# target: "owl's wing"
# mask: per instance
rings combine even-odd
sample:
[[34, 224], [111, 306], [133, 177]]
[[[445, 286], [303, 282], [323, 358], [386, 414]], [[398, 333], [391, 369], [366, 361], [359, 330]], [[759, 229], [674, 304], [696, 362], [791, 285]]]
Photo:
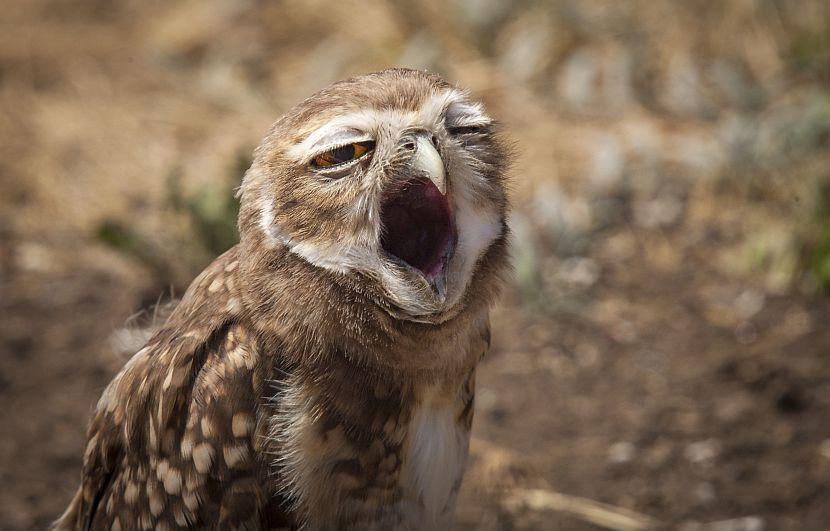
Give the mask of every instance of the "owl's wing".
[[183, 527], [259, 528], [263, 518], [281, 524], [281, 510], [266, 492], [267, 465], [258, 458], [267, 431], [259, 397], [265, 396], [266, 366], [261, 361], [256, 335], [235, 320], [240, 306], [234, 298], [236, 260], [231, 252], [218, 259], [197, 279], [163, 329], [131, 359], [102, 394], [90, 425], [80, 488], [66, 512], [56, 524], [59, 529], [161, 529]]

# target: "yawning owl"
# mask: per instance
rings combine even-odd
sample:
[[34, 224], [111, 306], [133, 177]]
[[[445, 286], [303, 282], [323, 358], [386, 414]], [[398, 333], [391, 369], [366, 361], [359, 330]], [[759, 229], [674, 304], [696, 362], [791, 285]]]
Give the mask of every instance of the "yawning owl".
[[395, 68], [339, 82], [311, 96], [275, 123], [264, 139], [241, 186], [240, 243], [222, 255], [194, 280], [170, 318], [105, 389], [90, 424], [79, 491], [57, 524], [58, 529], [294, 528], [321, 529], [439, 529], [451, 526], [455, 499], [463, 474], [472, 419], [476, 366], [489, 344], [488, 310], [499, 288], [506, 263], [505, 150], [484, 107], [433, 74]]

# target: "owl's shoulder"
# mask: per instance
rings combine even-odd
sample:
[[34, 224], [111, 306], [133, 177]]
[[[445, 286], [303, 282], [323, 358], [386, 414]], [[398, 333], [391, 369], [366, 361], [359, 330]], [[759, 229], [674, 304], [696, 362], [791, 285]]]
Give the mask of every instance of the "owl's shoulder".
[[256, 351], [253, 336], [238, 319], [241, 308], [237, 284], [238, 261], [235, 249], [231, 249], [212, 263], [194, 280], [169, 318], [154, 334], [143, 348], [128, 361], [102, 394], [93, 423], [106, 412], [113, 423], [123, 427], [129, 445], [133, 430], [139, 430], [139, 417], [143, 414], [149, 414], [148, 406], [154, 405], [158, 422], [163, 425], [169, 422], [176, 396], [183, 393], [191, 395], [212, 381], [204, 382], [204, 374], [222, 368], [229, 357], [233, 359], [243, 350]]
[[258, 458], [266, 432], [260, 397], [267, 395], [268, 367], [263, 358], [257, 335], [239, 316], [237, 277], [238, 261], [233, 250], [215, 261], [195, 280], [170, 318], [141, 351], [135, 354], [104, 391], [89, 427], [81, 490], [58, 525], [64, 528], [109, 526], [117, 521], [128, 526], [133, 522], [151, 527], [162, 522], [179, 526], [221, 521], [229, 526], [252, 522], [269, 512], [270, 497], [267, 492], [267, 466]]

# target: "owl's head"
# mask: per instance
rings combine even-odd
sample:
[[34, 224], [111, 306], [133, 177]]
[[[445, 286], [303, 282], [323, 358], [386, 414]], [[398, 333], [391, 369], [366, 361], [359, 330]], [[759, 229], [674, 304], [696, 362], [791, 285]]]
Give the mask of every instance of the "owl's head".
[[397, 317], [414, 321], [440, 322], [452, 315], [475, 279], [478, 265], [497, 241], [502, 245], [506, 236], [505, 214], [507, 206], [503, 176], [507, 155], [495, 132], [495, 124], [480, 104], [434, 75], [414, 70], [394, 69], [341, 81], [311, 96], [276, 122], [256, 152], [254, 162], [243, 183], [240, 223], [243, 244], [263, 254], [281, 248], [313, 265], [339, 275], [348, 275], [370, 285], [378, 303]]

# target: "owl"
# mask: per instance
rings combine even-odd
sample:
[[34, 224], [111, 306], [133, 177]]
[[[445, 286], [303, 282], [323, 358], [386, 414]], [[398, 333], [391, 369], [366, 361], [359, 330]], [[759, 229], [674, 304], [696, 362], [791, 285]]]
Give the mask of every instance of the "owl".
[[171, 315], [104, 390], [90, 421], [79, 490], [55, 525], [57, 529], [105, 530], [203, 528], [238, 529], [445, 529], [451, 527], [456, 496], [463, 476], [472, 420], [476, 366], [490, 344], [489, 313], [507, 270], [507, 242], [505, 172], [508, 154], [496, 125], [480, 103], [435, 75], [415, 70], [393, 69], [340, 81], [311, 96], [277, 121], [265, 136], [240, 187], [240, 243], [219, 257], [194, 280]]

